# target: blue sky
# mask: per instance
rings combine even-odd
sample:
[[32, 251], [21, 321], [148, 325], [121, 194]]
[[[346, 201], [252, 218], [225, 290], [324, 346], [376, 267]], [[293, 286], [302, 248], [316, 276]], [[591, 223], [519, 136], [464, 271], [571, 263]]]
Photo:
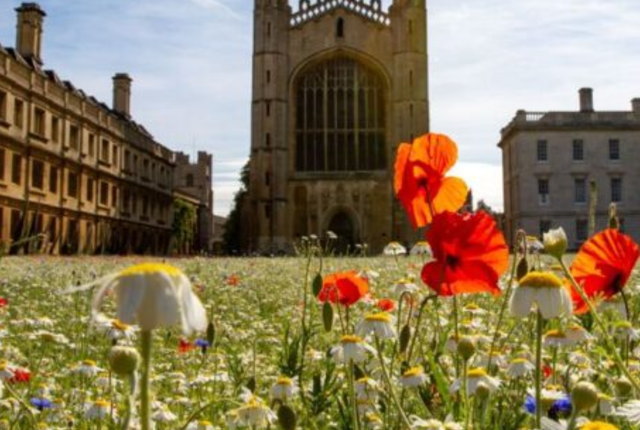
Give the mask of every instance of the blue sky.
[[[636, 0], [539, 0], [531, 2], [503, 0], [429, 0], [430, 81], [432, 130], [448, 134], [459, 144], [460, 160], [454, 172], [472, 185], [476, 199], [483, 198], [495, 208], [502, 208], [500, 152], [496, 147], [500, 130], [513, 116], [516, 110], [577, 110], [578, 87], [593, 86], [596, 110], [630, 110], [630, 98], [640, 97], [640, 2]], [[111, 76], [116, 72], [127, 72], [133, 77], [132, 114], [165, 146], [193, 154], [199, 149], [214, 153], [215, 213], [226, 215], [238, 184], [238, 172], [249, 154], [250, 124], [252, 27], [252, 0], [40, 0], [47, 14], [43, 43], [44, 65], [99, 99], [111, 104]], [[0, 44], [15, 46], [15, 14], [12, 9], [21, 2], [11, 0], [0, 0]]]

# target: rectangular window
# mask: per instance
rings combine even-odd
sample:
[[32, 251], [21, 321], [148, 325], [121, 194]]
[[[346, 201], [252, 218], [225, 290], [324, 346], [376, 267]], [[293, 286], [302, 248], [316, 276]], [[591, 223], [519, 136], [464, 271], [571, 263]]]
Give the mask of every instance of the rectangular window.
[[130, 191], [126, 188], [123, 189], [123, 194], [122, 211], [126, 213], [127, 212], [129, 211], [130, 201]]
[[37, 160], [32, 160], [32, 173], [31, 178], [32, 178], [31, 182], [33, 187], [39, 189], [43, 189], [44, 185], [43, 181], [44, 169], [44, 162]]
[[90, 157], [94, 157], [95, 153], [95, 135], [92, 133], [90, 133], [88, 137], [88, 153]]
[[538, 188], [539, 202], [540, 204], [545, 205], [549, 203], [549, 180], [547, 179], [538, 179]]
[[539, 237], [542, 237], [543, 234], [547, 232], [551, 229], [551, 221], [549, 220], [540, 220], [539, 223]]
[[6, 115], [7, 97], [7, 93], [3, 91], [0, 91], [0, 120], [6, 121]]
[[67, 191], [67, 196], [75, 198], [77, 197], [78, 187], [78, 176], [77, 174], [73, 172], [69, 172], [68, 174]]
[[80, 140], [80, 131], [78, 127], [74, 125], [71, 125], [70, 127], [69, 142], [70, 148], [77, 151], [79, 149], [80, 145], [79, 146]]
[[60, 133], [59, 125], [60, 121], [58, 117], [52, 116], [51, 121], [51, 140], [56, 143], [59, 142], [59, 131]]
[[620, 143], [618, 139], [610, 139], [609, 142], [609, 159], [612, 160], [619, 160], [620, 158]]
[[574, 203], [586, 203], [586, 180], [583, 178], [574, 178]]
[[15, 184], [20, 185], [21, 183], [21, 177], [22, 157], [18, 154], [13, 154], [12, 161], [12, 182]]
[[45, 111], [40, 108], [34, 108], [34, 133], [40, 136], [45, 136]]
[[537, 143], [537, 161], [547, 161], [548, 159], [548, 148], [547, 141], [545, 140], [538, 140]]
[[18, 128], [22, 128], [23, 127], [24, 117], [24, 112], [23, 114], [24, 107], [24, 103], [23, 101], [19, 99], [15, 99], [14, 104], [14, 123]]
[[573, 141], [572, 150], [573, 160], [576, 161], [583, 161], [584, 159], [584, 143], [582, 139], [574, 139]]
[[112, 148], [112, 162], [117, 168], [118, 162], [118, 147], [114, 144]]
[[111, 201], [113, 206], [117, 206], [118, 196], [118, 189], [116, 185], [112, 186], [112, 197]]
[[109, 159], [109, 141], [105, 139], [103, 139], [101, 143], [101, 150], [100, 159], [103, 161], [108, 163]]
[[620, 178], [611, 178], [610, 184], [611, 186], [611, 202], [621, 202], [622, 200], [622, 179]]
[[124, 169], [127, 170], [131, 170], [130, 162], [131, 156], [130, 151], [125, 149], [124, 154]]
[[93, 202], [94, 188], [94, 181], [92, 178], [88, 178], [87, 181], [86, 200], [90, 202]]
[[576, 219], [576, 240], [579, 242], [583, 242], [587, 239], [588, 233], [588, 223], [586, 219]]
[[52, 166], [50, 167], [49, 176], [49, 191], [52, 193], [57, 193], [58, 175], [58, 171], [57, 167]]
[[100, 182], [100, 204], [104, 205], [108, 205], [108, 192], [109, 188], [108, 183], [104, 182]]
[[4, 180], [5, 170], [5, 149], [1, 148], [0, 149], [0, 182]]

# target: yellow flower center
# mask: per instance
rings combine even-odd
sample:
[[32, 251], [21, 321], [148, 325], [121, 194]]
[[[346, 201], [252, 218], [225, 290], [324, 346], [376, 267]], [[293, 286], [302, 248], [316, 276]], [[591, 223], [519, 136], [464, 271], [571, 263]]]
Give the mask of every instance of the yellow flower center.
[[532, 271], [526, 274], [519, 282], [519, 287], [546, 288], [561, 288], [563, 284], [560, 278], [553, 273], [549, 272]]
[[566, 334], [562, 331], [558, 330], [553, 329], [555, 330], [550, 330], [547, 332], [546, 332], [544, 336], [547, 337], [556, 338], [560, 339], [561, 338], [566, 338]]
[[468, 377], [472, 377], [476, 378], [483, 377], [487, 376], [486, 370], [483, 368], [473, 368], [475, 369], [470, 369], [468, 372]]
[[528, 360], [524, 358], [516, 358], [511, 361], [512, 364], [523, 364], [527, 362]]
[[212, 423], [209, 421], [205, 420], [201, 420], [200, 422], [199, 420], [199, 425], [206, 426], [212, 426]]
[[481, 308], [476, 304], [474, 303], [470, 303], [465, 306], [466, 311], [467, 310], [477, 310]]
[[99, 399], [94, 402], [94, 406], [98, 407], [105, 408], [109, 407], [110, 403], [107, 401], [103, 399]]
[[122, 277], [140, 275], [150, 274], [157, 273], [164, 273], [170, 276], [178, 276], [183, 273], [181, 270], [173, 266], [167, 264], [161, 263], [143, 263], [128, 267], [119, 272], [118, 277]]
[[341, 343], [360, 343], [364, 340], [360, 337], [355, 335], [345, 335], [341, 337]]
[[84, 360], [82, 363], [84, 364], [82, 365], [94, 367], [96, 366], [96, 362], [92, 360]]
[[612, 424], [600, 421], [594, 421], [583, 424], [578, 428], [581, 430], [618, 430], [620, 429], [616, 426]]
[[113, 328], [121, 331], [125, 331], [130, 327], [129, 325], [124, 323], [117, 319], [113, 319], [115, 320], [112, 320], [111, 324]]
[[293, 384], [293, 380], [290, 378], [283, 376], [282, 376], [278, 378], [276, 383], [277, 385], [281, 385], [292, 386]]
[[420, 366], [414, 366], [404, 372], [403, 376], [406, 377], [410, 377], [417, 376], [423, 374], [423, 368]]
[[365, 318], [366, 321], [375, 322], [379, 322], [390, 323], [391, 321], [391, 315], [387, 313], [381, 312], [382, 313], [370, 314], [366, 315]]

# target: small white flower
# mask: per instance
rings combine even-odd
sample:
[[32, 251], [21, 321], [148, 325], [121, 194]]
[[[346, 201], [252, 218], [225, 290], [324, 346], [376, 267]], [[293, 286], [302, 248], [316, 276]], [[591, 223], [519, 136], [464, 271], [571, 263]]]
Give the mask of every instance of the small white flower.
[[[500, 385], [500, 380], [490, 376], [486, 372], [484, 368], [476, 368], [468, 371], [467, 376], [467, 395], [473, 395], [481, 384], [490, 390], [492, 392], [496, 390]], [[455, 380], [449, 389], [452, 393], [462, 389], [462, 378], [460, 378]]]
[[535, 369], [535, 365], [528, 360], [524, 358], [517, 358], [512, 360], [507, 370], [507, 375], [514, 378], [521, 377], [525, 377], [531, 375]]
[[430, 245], [425, 241], [419, 241], [414, 244], [410, 251], [410, 255], [423, 255], [427, 257], [428, 258], [432, 256], [432, 253]]
[[284, 376], [277, 378], [277, 380], [271, 388], [270, 392], [272, 399], [285, 400], [290, 398], [296, 394], [299, 390], [297, 383], [297, 378], [290, 378]]
[[275, 421], [276, 415], [262, 400], [256, 396], [251, 396], [245, 404], [237, 409], [238, 420], [245, 425], [249, 426], [266, 427]]
[[436, 419], [431, 419], [425, 420], [414, 415], [410, 415], [409, 419], [411, 423], [411, 429], [434, 430], [445, 430], [444, 423]]
[[395, 295], [400, 297], [404, 293], [417, 293], [420, 289], [419, 287], [412, 279], [404, 278], [397, 281], [393, 286]]
[[383, 250], [384, 255], [397, 256], [406, 254], [407, 252], [406, 248], [398, 242], [396, 241], [392, 241], [385, 246]]
[[188, 278], [181, 270], [167, 264], [155, 263], [142, 263], [127, 268], [115, 274], [104, 277], [84, 286], [69, 290], [69, 292], [82, 291], [97, 285], [101, 286], [94, 295], [92, 305], [92, 310], [94, 318], [98, 315], [100, 306], [107, 293], [113, 289], [116, 295], [118, 320], [125, 324], [138, 324], [141, 329], [146, 331], [161, 327], [172, 326], [180, 324], [185, 335], [189, 335], [193, 331], [205, 331], [207, 324], [206, 311], [197, 296], [193, 293], [191, 283]]
[[352, 335], [345, 335], [340, 339], [340, 344], [332, 348], [330, 352], [335, 361], [339, 363], [348, 363], [352, 361], [355, 363], [359, 363], [367, 359], [369, 354], [375, 352], [375, 349], [366, 343], [361, 337]]
[[99, 399], [94, 402], [88, 406], [85, 412], [85, 418], [92, 419], [101, 419], [110, 416], [111, 408], [111, 403], [105, 400]]
[[393, 326], [394, 320], [393, 316], [385, 312], [379, 312], [381, 313], [367, 314], [363, 320], [356, 326], [356, 333], [362, 336], [366, 336], [372, 333], [377, 337], [381, 339], [386, 339], [395, 338], [396, 334], [395, 330]]
[[355, 383], [356, 397], [359, 399], [363, 399], [370, 400], [374, 402], [376, 401], [380, 390], [380, 387], [377, 381], [369, 377], [365, 377], [358, 379]]
[[177, 416], [173, 413], [172, 413], [166, 406], [159, 409], [155, 412], [153, 413], [152, 418], [154, 421], [163, 423], [172, 422], [177, 420]]
[[213, 424], [209, 421], [203, 420], [199, 420], [201, 421], [196, 421], [189, 423], [189, 424], [186, 428], [186, 430], [214, 430], [214, 428]]
[[567, 248], [568, 243], [566, 234], [562, 227], [556, 229], [552, 229], [547, 232], [543, 234], [543, 243], [545, 251], [550, 255], [560, 259], [564, 254]]
[[552, 273], [546, 272], [539, 272], [533, 271], [524, 276], [519, 282], [519, 284], [514, 290], [510, 298], [509, 306], [512, 314], [518, 317], [527, 317], [535, 304], [544, 319], [548, 319], [564, 315], [570, 315], [572, 312], [572, 300], [562, 282], [557, 276]]
[[415, 366], [407, 370], [400, 376], [399, 381], [402, 386], [407, 387], [417, 387], [421, 385], [425, 384], [428, 379], [421, 366]]
[[633, 425], [640, 425], [640, 400], [631, 400], [626, 403], [620, 407], [616, 408], [614, 415], [621, 417]]
[[94, 377], [101, 373], [104, 369], [98, 367], [95, 361], [91, 360], [84, 360], [77, 365], [72, 369], [72, 373], [78, 373], [84, 376], [90, 377]]

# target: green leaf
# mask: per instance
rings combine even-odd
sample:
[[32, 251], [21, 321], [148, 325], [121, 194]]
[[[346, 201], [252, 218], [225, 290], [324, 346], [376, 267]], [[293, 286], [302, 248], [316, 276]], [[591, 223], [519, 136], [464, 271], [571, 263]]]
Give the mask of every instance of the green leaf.
[[294, 430], [296, 426], [297, 418], [295, 413], [291, 407], [284, 405], [279, 408], [277, 413], [278, 419], [280, 426], [283, 430]]
[[206, 332], [206, 339], [212, 348], [215, 340], [215, 327], [213, 323], [214, 322], [209, 322]]

